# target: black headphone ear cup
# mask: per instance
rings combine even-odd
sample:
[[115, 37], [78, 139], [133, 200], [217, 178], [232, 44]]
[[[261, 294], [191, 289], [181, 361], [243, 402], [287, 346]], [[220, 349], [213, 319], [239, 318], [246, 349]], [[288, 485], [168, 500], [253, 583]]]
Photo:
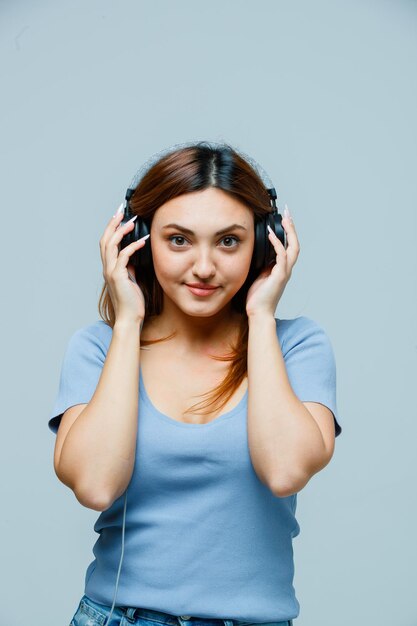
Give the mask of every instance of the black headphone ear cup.
[[274, 211], [266, 217], [265, 228], [267, 235], [267, 241], [268, 243], [266, 251], [266, 267], [276, 264], [276, 258], [277, 254], [273, 245], [268, 236], [269, 231], [266, 227], [266, 224], [268, 224], [277, 237], [281, 242], [285, 250], [287, 246], [287, 240], [285, 231], [282, 225], [282, 216], [276, 211]]
[[[141, 273], [149, 273], [149, 271], [153, 266], [150, 240], [148, 239], [143, 246], [132, 254], [129, 260], [137, 271], [137, 276]], [[148, 223], [139, 216], [135, 221], [134, 229], [128, 234], [132, 234], [132, 241], [136, 241], [149, 234], [150, 230]]]
[[265, 248], [266, 244], [265, 237], [265, 224], [264, 220], [257, 220], [254, 225], [255, 235], [254, 248], [251, 266], [251, 270], [257, 275], [260, 273], [265, 265]]
[[287, 244], [288, 246], [286, 232], [282, 225], [282, 215], [277, 212], [273, 212], [271, 215], [272, 221], [271, 227], [280, 241], [284, 247], [284, 249], [287, 249]]
[[[149, 272], [149, 270], [153, 265], [150, 242], [146, 240], [145, 245], [141, 248], [135, 251], [130, 257], [129, 262], [134, 266], [135, 270], [138, 270], [138, 275], [142, 272]], [[134, 242], [135, 242], [150, 232], [150, 228], [145, 220], [144, 221], [139, 215], [134, 222], [134, 228], [125, 235], [122, 239], [119, 246], [119, 251]], [[121, 224], [125, 224], [134, 216], [127, 207]]]
[[262, 271], [276, 262], [276, 251], [269, 238], [267, 226], [268, 224], [286, 249], [287, 245], [286, 233], [281, 224], [282, 217], [277, 211], [273, 211], [255, 222], [255, 240], [253, 257], [252, 262], [252, 269], [258, 274]]
[[[135, 241], [134, 236], [135, 228], [124, 235], [121, 240], [119, 244], [119, 252], [126, 247]], [[118, 228], [122, 228], [129, 220], [131, 216], [125, 214]]]

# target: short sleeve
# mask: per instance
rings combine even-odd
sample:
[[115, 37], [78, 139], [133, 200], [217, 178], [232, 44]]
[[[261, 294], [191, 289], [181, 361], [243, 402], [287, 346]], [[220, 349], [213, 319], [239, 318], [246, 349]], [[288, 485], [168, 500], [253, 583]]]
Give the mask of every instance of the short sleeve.
[[323, 328], [313, 320], [304, 315], [291, 321], [295, 322], [291, 326], [287, 326], [283, 341], [283, 354], [287, 372], [292, 389], [300, 401], [305, 402], [311, 401], [321, 403], [332, 411], [335, 422], [335, 436], [337, 437], [342, 431], [337, 405], [336, 392], [336, 362], [331, 342]]
[[73, 405], [88, 403], [91, 399], [97, 386], [105, 360], [106, 348], [97, 336], [91, 331], [91, 327], [84, 327], [76, 331], [70, 338], [63, 358], [57, 395], [49, 416], [48, 426], [51, 431], [56, 434], [64, 411]]

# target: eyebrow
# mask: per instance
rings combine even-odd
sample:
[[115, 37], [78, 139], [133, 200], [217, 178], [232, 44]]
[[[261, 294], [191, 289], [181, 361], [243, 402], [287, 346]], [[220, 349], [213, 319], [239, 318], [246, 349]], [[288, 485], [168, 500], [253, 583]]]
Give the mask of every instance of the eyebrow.
[[[246, 231], [247, 230], [244, 226], [237, 224], [233, 224], [229, 226], [216, 232], [215, 235], [220, 235], [235, 229], [238, 229]], [[184, 232], [190, 235], [194, 235], [195, 233], [193, 231], [178, 224], [172, 223], [171, 223], [164, 226], [163, 229], [171, 228], [175, 228]]]

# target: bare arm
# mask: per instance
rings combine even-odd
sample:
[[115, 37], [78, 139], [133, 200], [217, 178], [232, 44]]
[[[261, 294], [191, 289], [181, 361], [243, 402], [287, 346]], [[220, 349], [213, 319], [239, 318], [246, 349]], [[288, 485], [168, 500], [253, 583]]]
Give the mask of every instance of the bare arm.
[[[333, 416], [328, 408], [323, 414], [320, 410], [313, 409], [318, 416], [314, 417], [303, 402], [298, 399], [291, 386], [276, 331], [276, 322], [273, 315], [249, 315], [248, 368], [249, 391], [248, 402], [248, 438], [251, 459], [255, 470], [262, 482], [269, 487], [277, 496], [284, 497], [300, 491], [312, 476], [328, 464], [334, 447], [334, 437]], [[327, 424], [326, 441], [319, 425], [319, 420]], [[271, 398], [275, 399], [272, 407]]]
[[80, 503], [89, 508], [104, 510], [122, 495], [130, 481], [134, 466], [137, 432], [139, 389], [140, 339], [141, 321], [116, 321], [110, 344], [97, 387], [91, 399], [75, 420], [68, 432], [63, 443], [56, 469], [57, 475], [61, 481], [72, 489]]

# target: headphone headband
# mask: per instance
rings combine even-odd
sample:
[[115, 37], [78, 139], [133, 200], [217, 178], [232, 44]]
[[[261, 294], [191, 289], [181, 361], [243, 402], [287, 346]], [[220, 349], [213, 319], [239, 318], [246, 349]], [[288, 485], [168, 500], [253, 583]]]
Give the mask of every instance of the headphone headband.
[[[199, 141], [193, 141], [174, 144], [155, 153], [144, 163], [134, 176], [126, 192], [125, 200], [128, 202], [133, 194], [137, 186], [146, 174], [161, 158], [181, 149], [189, 147], [206, 146], [210, 148], [217, 149], [230, 148], [229, 145], [223, 142], [217, 142], [203, 140]], [[277, 192], [270, 178], [262, 166], [251, 157], [239, 149], [233, 148], [254, 170], [261, 179], [269, 195], [272, 202], [272, 208], [276, 209]]]

